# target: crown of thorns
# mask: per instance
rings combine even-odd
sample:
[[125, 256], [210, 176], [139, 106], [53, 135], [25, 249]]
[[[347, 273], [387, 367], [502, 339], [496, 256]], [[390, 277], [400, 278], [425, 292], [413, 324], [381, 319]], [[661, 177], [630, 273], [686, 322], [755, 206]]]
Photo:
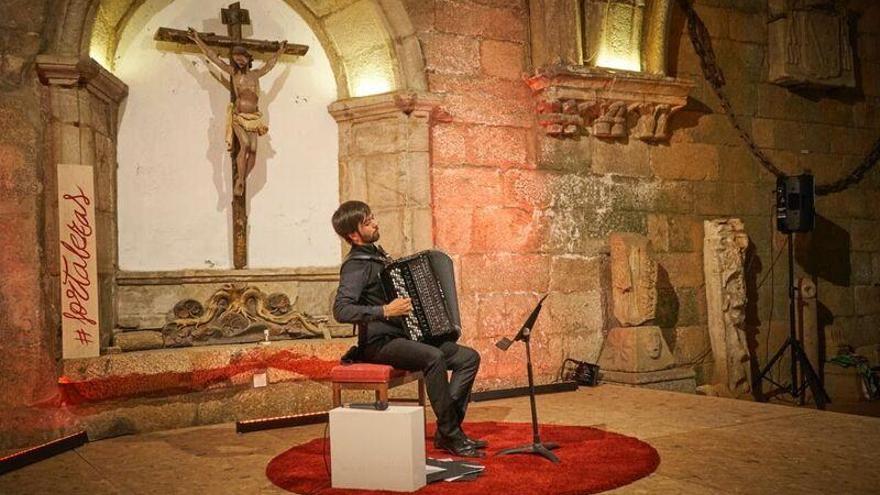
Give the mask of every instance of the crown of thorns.
[[249, 57], [249, 59], [253, 59], [253, 57], [248, 50], [244, 47], [240, 45], [236, 45], [232, 47], [232, 53], [233, 55], [240, 54]]

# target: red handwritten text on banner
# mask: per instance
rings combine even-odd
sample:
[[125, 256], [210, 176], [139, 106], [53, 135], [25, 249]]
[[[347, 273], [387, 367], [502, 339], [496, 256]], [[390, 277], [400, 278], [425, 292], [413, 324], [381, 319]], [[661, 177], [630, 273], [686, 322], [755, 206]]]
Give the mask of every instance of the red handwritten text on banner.
[[95, 356], [99, 355], [98, 332], [98, 296], [97, 285], [94, 192], [92, 167], [76, 165], [59, 165], [59, 228], [60, 268], [63, 353], [65, 358], [73, 358]]

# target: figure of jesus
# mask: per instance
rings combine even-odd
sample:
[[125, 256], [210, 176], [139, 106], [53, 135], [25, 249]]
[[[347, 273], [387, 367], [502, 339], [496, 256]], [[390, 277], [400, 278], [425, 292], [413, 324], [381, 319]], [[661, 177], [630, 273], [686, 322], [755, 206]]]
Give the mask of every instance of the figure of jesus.
[[191, 26], [188, 30], [188, 37], [198, 46], [208, 59], [230, 76], [234, 95], [234, 102], [230, 103], [227, 114], [226, 143], [229, 150], [233, 150], [233, 132], [239, 143], [239, 150], [235, 162], [237, 172], [233, 190], [234, 196], [241, 196], [244, 192], [245, 181], [255, 164], [258, 137], [267, 133], [268, 129], [259, 110], [259, 79], [274, 67], [279, 57], [286, 49], [287, 41], [282, 41], [278, 50], [266, 63], [257, 69], [251, 70], [253, 57], [243, 46], [233, 46], [229, 64], [224, 62], [211, 47], [205, 43]]

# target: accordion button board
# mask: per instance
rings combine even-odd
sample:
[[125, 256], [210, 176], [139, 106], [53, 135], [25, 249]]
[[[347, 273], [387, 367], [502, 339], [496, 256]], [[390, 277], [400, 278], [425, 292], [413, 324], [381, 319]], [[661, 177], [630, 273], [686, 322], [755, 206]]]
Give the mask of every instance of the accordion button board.
[[424, 341], [434, 338], [441, 338], [451, 334], [457, 335], [459, 330], [450, 317], [447, 299], [431, 262], [430, 251], [423, 251], [408, 257], [393, 261], [386, 266], [382, 274], [382, 280], [387, 294], [394, 298], [411, 298], [413, 309], [411, 313], [402, 319], [404, 328], [411, 340]]

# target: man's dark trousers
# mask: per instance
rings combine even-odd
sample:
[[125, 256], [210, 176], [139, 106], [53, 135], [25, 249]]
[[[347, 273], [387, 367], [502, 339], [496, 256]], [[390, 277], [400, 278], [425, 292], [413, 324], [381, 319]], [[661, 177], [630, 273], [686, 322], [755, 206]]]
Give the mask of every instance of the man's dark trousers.
[[[390, 365], [396, 368], [411, 371], [423, 371], [428, 396], [438, 421], [437, 431], [444, 437], [450, 438], [459, 433], [460, 425], [464, 417], [469, 400], [471, 389], [479, 367], [480, 355], [471, 348], [449, 341], [440, 343], [435, 346], [410, 340], [405, 338], [393, 338], [370, 343], [362, 349], [362, 359], [367, 362]], [[452, 371], [451, 379], [447, 379], [447, 369]]]

